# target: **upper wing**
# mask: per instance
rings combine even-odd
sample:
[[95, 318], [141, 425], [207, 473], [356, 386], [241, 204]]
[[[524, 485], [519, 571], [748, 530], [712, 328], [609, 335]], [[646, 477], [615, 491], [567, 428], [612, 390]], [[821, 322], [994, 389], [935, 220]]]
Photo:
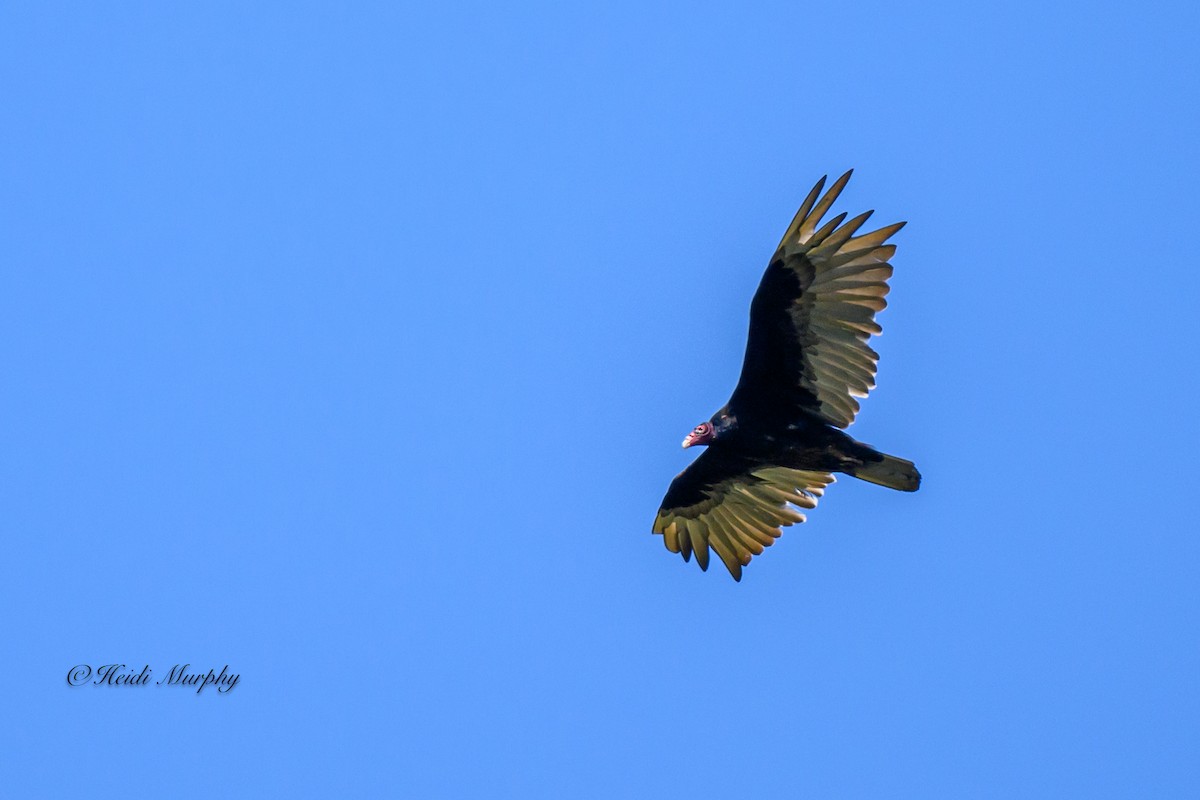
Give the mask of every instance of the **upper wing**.
[[831, 474], [770, 466], [731, 456], [709, 447], [672, 482], [654, 522], [653, 533], [662, 534], [668, 550], [682, 554], [686, 562], [693, 553], [702, 569], [707, 570], [709, 559], [708, 546], [713, 547], [736, 581], [740, 581], [742, 567], [783, 533], [781, 527], [805, 521], [805, 516], [791, 506], [813, 509], [825, 486], [835, 481]]
[[893, 270], [888, 262], [896, 247], [883, 243], [904, 225], [902, 221], [860, 236], [853, 236], [871, 215], [870, 210], [844, 223], [846, 213], [838, 214], [818, 229], [821, 219], [839, 195], [852, 173], [847, 171], [817, 202], [825, 177], [812, 189], [786, 232], [769, 265], [752, 302], [748, 343], [741, 376], [729, 406], [735, 411], [767, 408], [787, 413], [799, 408], [815, 412], [831, 424], [844, 429], [853, 422], [861, 399], [873, 388], [878, 354], [866, 344], [871, 335], [881, 331], [874, 314], [886, 307], [887, 281]]

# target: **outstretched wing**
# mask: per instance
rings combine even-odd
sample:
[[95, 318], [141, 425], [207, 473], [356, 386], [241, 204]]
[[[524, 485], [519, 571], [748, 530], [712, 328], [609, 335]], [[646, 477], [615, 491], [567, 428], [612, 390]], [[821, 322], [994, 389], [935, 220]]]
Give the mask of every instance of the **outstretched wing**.
[[878, 355], [866, 342], [881, 330], [874, 315], [886, 307], [887, 281], [894, 271], [888, 262], [896, 247], [884, 243], [905, 224], [899, 222], [860, 236], [854, 235], [872, 214], [870, 210], [846, 222], [843, 212], [821, 226], [821, 219], [842, 191], [852, 172], [845, 173], [820, 197], [825, 177], [812, 189], [786, 232], [765, 273], [751, 305], [749, 338], [741, 376], [729, 405], [735, 414], [793, 415], [800, 408], [815, 413], [837, 428], [849, 427], [859, 409], [858, 398], [865, 398], [874, 385]]
[[681, 553], [687, 562], [694, 553], [702, 569], [707, 570], [711, 545], [736, 581], [740, 581], [742, 568], [782, 534], [782, 527], [805, 521], [805, 516], [792, 506], [812, 509], [828, 484], [835, 480], [829, 473], [790, 469], [741, 458], [709, 448], [673, 480], [654, 522], [653, 533], [664, 535], [664, 543], [670, 552]]

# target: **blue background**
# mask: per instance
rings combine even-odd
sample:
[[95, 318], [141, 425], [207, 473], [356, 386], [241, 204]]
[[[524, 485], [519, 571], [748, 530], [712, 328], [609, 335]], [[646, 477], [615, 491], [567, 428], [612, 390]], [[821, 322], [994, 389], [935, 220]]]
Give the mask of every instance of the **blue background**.
[[[1200, 128], [1195, 3], [568, 5], [12, 4], [0, 15], [2, 282], [0, 288], [3, 713], [2, 785], [10, 796], [280, 795], [602, 797], [1177, 797], [1200, 791], [1200, 532], [1196, 523], [1196, 231]], [[705, 574], [668, 553], [648, 529], [669, 480], [694, 457], [678, 441], [728, 398], [740, 366], [749, 300], [776, 240], [814, 180], [857, 168], [838, 209], [903, 220], [878, 383], [852, 434], [919, 463], [926, 483], [914, 496], [844, 479], [735, 585], [719, 566]], [[66, 685], [71, 666], [118, 662], [162, 676], [176, 663], [241, 673], [235, 691]]]

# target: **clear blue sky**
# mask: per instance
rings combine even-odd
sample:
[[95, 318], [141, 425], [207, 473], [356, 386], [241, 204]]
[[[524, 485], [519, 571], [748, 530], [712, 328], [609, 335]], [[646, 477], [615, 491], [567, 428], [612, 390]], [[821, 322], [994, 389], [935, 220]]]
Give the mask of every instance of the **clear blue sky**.
[[[5, 796], [818, 797], [1180, 797], [1200, 791], [1200, 528], [1197, 524], [1196, 325], [1200, 13], [1194, 3], [598, 5], [18, 4], [0, 13], [0, 352], [3, 678], [0, 788]], [[718, 567], [705, 574], [668, 553], [648, 529], [669, 480], [692, 459], [679, 439], [727, 399], [740, 366], [749, 300], [776, 240], [815, 179], [857, 168], [838, 209], [903, 220], [878, 384], [852, 433], [920, 464], [926, 484], [912, 496], [844, 479], [736, 584]], [[119, 662], [163, 676], [177, 662], [241, 674], [234, 691], [66, 685], [70, 667]]]

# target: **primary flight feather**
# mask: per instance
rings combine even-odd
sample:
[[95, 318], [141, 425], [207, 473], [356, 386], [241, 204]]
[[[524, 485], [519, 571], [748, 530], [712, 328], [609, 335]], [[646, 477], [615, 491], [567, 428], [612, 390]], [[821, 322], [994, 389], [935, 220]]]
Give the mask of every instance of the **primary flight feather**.
[[836, 471], [901, 491], [917, 491], [922, 478], [912, 462], [879, 452], [844, 433], [874, 383], [878, 355], [866, 342], [881, 330], [873, 317], [884, 308], [895, 247], [885, 242], [905, 224], [897, 223], [857, 236], [872, 211], [847, 220], [843, 212], [821, 223], [853, 172], [844, 173], [822, 196], [826, 178], [822, 178], [807, 196], [772, 257], [751, 304], [749, 334], [741, 376], [728, 403], [684, 438], [683, 447], [706, 444], [707, 450], [673, 480], [655, 520], [652, 532], [663, 535], [666, 548], [707, 569], [711, 547], [737, 581], [745, 565], [782, 534], [782, 527], [806, 520], [797, 508], [812, 509]]

